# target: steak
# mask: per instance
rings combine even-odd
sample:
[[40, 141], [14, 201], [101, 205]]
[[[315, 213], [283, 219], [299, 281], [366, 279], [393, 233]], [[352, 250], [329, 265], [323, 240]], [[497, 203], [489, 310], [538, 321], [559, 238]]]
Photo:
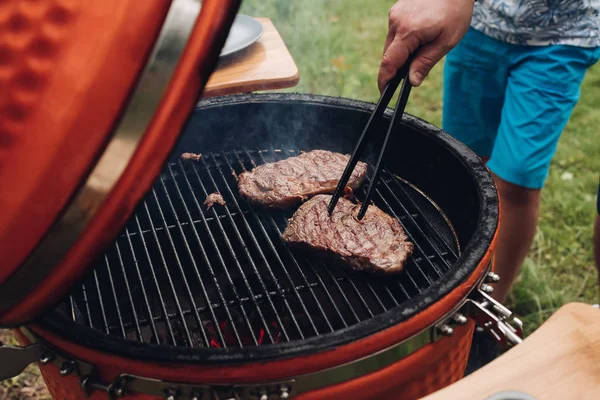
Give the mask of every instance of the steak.
[[332, 196], [328, 195], [317, 195], [303, 204], [299, 208], [289, 220], [282, 237], [285, 242], [292, 246], [313, 250], [341, 260], [354, 270], [388, 274], [400, 272], [413, 250], [413, 244], [409, 242], [406, 234], [397, 219], [392, 217], [373, 205], [369, 206], [363, 219], [358, 221], [357, 216], [360, 206], [341, 197], [331, 217], [328, 212], [328, 205]]
[[[323, 150], [314, 150], [284, 160], [259, 166], [249, 172], [245, 172], [239, 175], [238, 184], [240, 194], [249, 202], [271, 208], [286, 209], [317, 194], [333, 193], [349, 159], [350, 156]], [[351, 189], [357, 189], [365, 180], [367, 172], [367, 165], [363, 162], [358, 162], [348, 182], [346, 192], [351, 192]]]

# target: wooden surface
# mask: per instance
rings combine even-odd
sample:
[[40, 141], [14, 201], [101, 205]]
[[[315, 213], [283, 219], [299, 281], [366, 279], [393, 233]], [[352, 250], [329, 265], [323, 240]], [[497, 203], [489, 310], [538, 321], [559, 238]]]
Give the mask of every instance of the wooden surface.
[[452, 399], [471, 400], [483, 400], [495, 393], [511, 390], [523, 392], [533, 397], [537, 400], [600, 399], [600, 310], [586, 304], [572, 303], [562, 307], [544, 324], [520, 344], [481, 369], [458, 382], [423, 399], [426, 400], [447, 400]]
[[269, 18], [255, 18], [263, 25], [264, 31], [260, 39], [248, 48], [239, 52], [225, 57], [221, 59], [217, 68], [210, 78], [204, 91], [203, 98], [262, 90], [269, 90], [286, 88], [295, 86], [299, 81], [299, 71], [291, 55], [279, 33]]

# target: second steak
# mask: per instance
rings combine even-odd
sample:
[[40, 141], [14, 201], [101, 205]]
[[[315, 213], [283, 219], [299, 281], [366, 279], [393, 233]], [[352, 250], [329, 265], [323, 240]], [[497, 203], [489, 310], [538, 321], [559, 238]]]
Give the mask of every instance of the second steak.
[[[350, 156], [323, 150], [315, 150], [283, 160], [259, 166], [251, 171], [240, 174], [238, 181], [239, 191], [242, 196], [253, 203], [272, 208], [284, 209], [301, 202], [317, 194], [333, 193], [348, 161]], [[353, 190], [358, 188], [364, 181], [367, 173], [367, 165], [359, 161], [348, 182], [348, 186]]]
[[282, 235], [284, 241], [291, 245], [330, 255], [341, 260], [353, 269], [387, 274], [400, 272], [413, 250], [413, 246], [397, 219], [392, 217], [373, 205], [368, 208], [366, 214], [361, 221], [356, 218], [360, 206], [341, 198], [331, 217], [328, 213], [328, 206], [331, 196], [327, 195], [318, 195], [306, 202], [294, 213]]

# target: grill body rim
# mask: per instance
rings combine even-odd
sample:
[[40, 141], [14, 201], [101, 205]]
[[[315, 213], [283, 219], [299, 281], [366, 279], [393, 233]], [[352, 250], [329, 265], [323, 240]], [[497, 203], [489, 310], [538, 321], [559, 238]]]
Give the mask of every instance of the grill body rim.
[[[169, 351], [176, 351], [180, 349], [166, 346], [153, 346], [166, 348], [167, 354], [146, 352], [138, 348], [125, 354], [118, 351], [108, 351], [89, 344], [89, 338], [66, 338], [47, 325], [39, 322], [20, 328], [30, 330], [62, 353], [81, 360], [98, 367], [98, 371], [110, 371], [113, 380], [121, 373], [174, 381], [197, 382], [200, 376], [203, 382], [220, 383], [241, 383], [274, 380], [288, 378], [313, 372], [351, 362], [362, 357], [370, 356], [413, 336], [434, 328], [435, 323], [447, 316], [475, 290], [489, 269], [493, 252], [489, 251], [471, 276], [444, 298], [420, 313], [415, 317], [374, 334], [361, 339], [315, 352], [306, 352], [298, 356], [289, 356], [267, 359], [241, 358], [242, 351], [253, 348], [234, 349], [237, 357], [225, 364], [220, 360], [198, 357], [166, 357]], [[197, 349], [220, 355], [229, 349]], [[119, 344], [139, 344], [143, 347], [150, 345], [140, 343], [118, 340]], [[430, 343], [424, 346], [435, 345], [447, 339], [443, 337], [440, 341]], [[99, 333], [95, 339], [103, 339]], [[188, 353], [195, 349], [188, 349]]]
[[[426, 345], [382, 368], [368, 373], [356, 374], [351, 378], [339, 383], [327, 384], [326, 380], [320, 381], [318, 385], [307, 390], [299, 389], [294, 378], [280, 379], [269, 383], [264, 379], [258, 378], [241, 382], [225, 381], [219, 389], [219, 383], [212, 381], [210, 385], [200, 376], [196, 376], [184, 382], [178, 374], [177, 380], [159, 374], [158, 369], [153, 369], [151, 378], [147, 375], [137, 377], [141, 379], [150, 379], [176, 391], [184, 385], [192, 385], [194, 391], [200, 387], [214, 391], [245, 386], [245, 393], [239, 396], [244, 399], [255, 398], [247, 395], [254, 392], [283, 385], [291, 390], [293, 398], [304, 399], [343, 399], [358, 395], [362, 398], [391, 398], [401, 391], [407, 399], [420, 398], [448, 386], [463, 377], [475, 324], [471, 321], [465, 326], [458, 326], [455, 335]], [[40, 365], [44, 379], [56, 400], [69, 399], [85, 399], [96, 392], [88, 386], [84, 394], [80, 379], [75, 375], [62, 377], [56, 364]], [[121, 382], [117, 368], [122, 365], [112, 365], [97, 372], [108, 379], [116, 377], [113, 383]], [[155, 390], [141, 392], [125, 389], [124, 396], [150, 400], [155, 398]], [[29, 344], [29, 340], [23, 332], [17, 330], [17, 335], [22, 344]], [[224, 379], [228, 379], [229, 375], [223, 374]], [[396, 380], [400, 372], [402, 378]]]
[[[472, 286], [471, 280], [482, 265], [489, 263], [498, 227], [498, 201], [491, 175], [479, 158], [466, 147], [431, 124], [408, 114], [403, 122], [441, 143], [450, 151], [459, 156], [478, 188], [481, 212], [473, 240], [465, 248], [453, 275], [449, 279], [435, 283], [425, 294], [418, 295], [402, 306], [402, 310], [392, 310], [343, 330], [307, 339], [274, 345], [238, 349], [181, 348], [143, 343], [136, 343], [109, 337], [77, 324], [66, 323], [63, 319], [51, 314], [40, 320], [38, 330], [52, 332], [67, 342], [75, 338], [82, 345], [101, 352], [115, 354], [134, 359], [155, 362], [197, 364], [224, 364], [229, 365], [251, 361], [269, 361], [309, 356], [316, 352], [329, 353], [384, 333], [397, 330], [388, 327], [403, 326], [420, 315], [420, 322], [415, 322], [401, 335], [381, 341], [380, 349], [401, 341], [409, 336], [431, 326], [436, 320], [466, 297]], [[288, 94], [254, 94], [232, 96], [202, 101], [196, 110], [253, 102], [285, 102], [289, 103], [300, 102], [343, 108], [366, 113], [372, 110], [373, 104], [354, 100], [314, 95]], [[343, 335], [351, 330], [354, 335]], [[427, 313], [428, 318], [421, 318]]]

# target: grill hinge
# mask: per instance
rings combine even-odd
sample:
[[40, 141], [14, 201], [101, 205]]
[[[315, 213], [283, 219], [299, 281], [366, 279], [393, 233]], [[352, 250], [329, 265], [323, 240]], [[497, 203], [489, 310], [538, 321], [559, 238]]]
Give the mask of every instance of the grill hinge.
[[509, 347], [521, 343], [523, 336], [523, 325], [521, 321], [514, 316], [512, 312], [490, 296], [493, 291], [493, 287], [490, 284], [498, 282], [500, 278], [496, 273], [489, 272], [485, 278], [466, 300], [457, 307], [455, 312], [451, 313], [450, 317], [436, 325], [434, 336], [434, 340], [438, 340], [441, 336], [451, 336], [454, 332], [453, 326], [467, 324], [467, 318], [472, 318], [475, 322], [477, 326], [485, 330], [503, 347]]

